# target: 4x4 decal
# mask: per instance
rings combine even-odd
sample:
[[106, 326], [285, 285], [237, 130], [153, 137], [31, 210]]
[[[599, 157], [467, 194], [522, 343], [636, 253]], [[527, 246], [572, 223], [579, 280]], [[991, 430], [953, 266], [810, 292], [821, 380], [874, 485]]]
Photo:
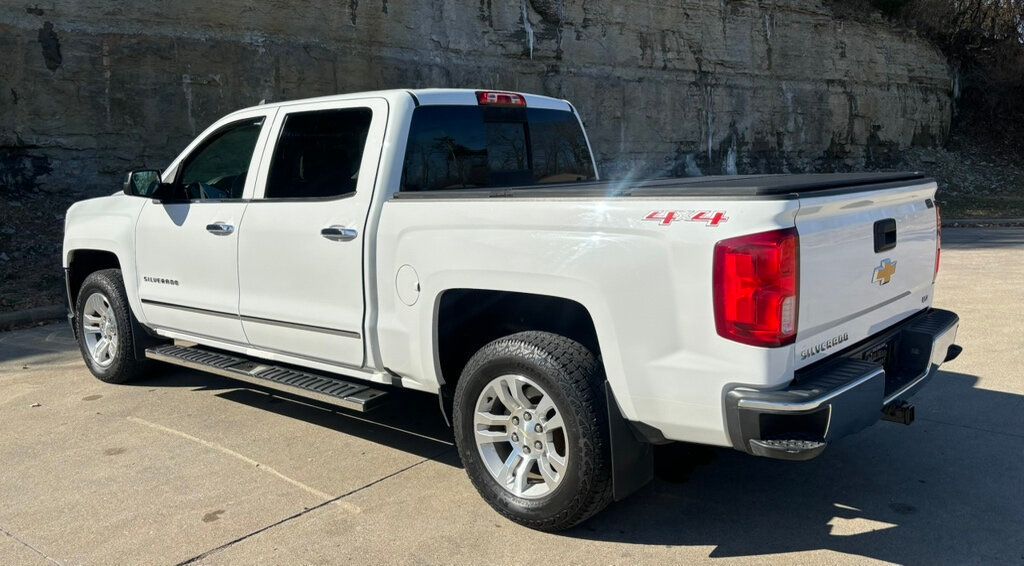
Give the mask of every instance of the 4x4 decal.
[[698, 222], [703, 222], [709, 227], [715, 227], [729, 220], [725, 211], [695, 210], [655, 210], [646, 215], [643, 220], [648, 221], [656, 221], [663, 226], [669, 226], [675, 221]]

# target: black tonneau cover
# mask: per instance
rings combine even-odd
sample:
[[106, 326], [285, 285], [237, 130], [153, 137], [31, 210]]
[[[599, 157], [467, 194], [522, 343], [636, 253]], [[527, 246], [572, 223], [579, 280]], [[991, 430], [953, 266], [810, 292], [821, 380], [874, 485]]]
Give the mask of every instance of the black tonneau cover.
[[620, 180], [494, 188], [471, 188], [397, 193], [395, 198], [485, 198], [602, 197], [695, 197], [798, 198], [809, 193], [824, 193], [829, 194], [868, 191], [929, 182], [930, 178], [918, 172], [891, 173], [792, 174], [719, 176], [638, 180]]

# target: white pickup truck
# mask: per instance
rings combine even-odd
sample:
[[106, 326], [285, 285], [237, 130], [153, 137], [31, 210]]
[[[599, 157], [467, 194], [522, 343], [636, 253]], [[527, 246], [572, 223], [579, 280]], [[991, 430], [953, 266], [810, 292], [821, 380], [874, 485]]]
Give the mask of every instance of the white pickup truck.
[[832, 443], [881, 419], [911, 422], [914, 408], [905, 401], [945, 362], [957, 356], [955, 313], [931, 308], [940, 251], [936, 182], [917, 174], [773, 175], [601, 182], [576, 109], [566, 100], [509, 92], [431, 89], [372, 92], [262, 105], [229, 114], [200, 134], [165, 171], [132, 170], [121, 193], [76, 203], [67, 212], [63, 256], [73, 326], [90, 372], [105, 382], [119, 383], [144, 375], [146, 359], [177, 364], [355, 410], [371, 410], [396, 386], [438, 394], [468, 476], [481, 495], [501, 514], [535, 529], [558, 530], [577, 524], [651, 479], [652, 445], [676, 441], [731, 447], [754, 455], [791, 460], [811, 459]]

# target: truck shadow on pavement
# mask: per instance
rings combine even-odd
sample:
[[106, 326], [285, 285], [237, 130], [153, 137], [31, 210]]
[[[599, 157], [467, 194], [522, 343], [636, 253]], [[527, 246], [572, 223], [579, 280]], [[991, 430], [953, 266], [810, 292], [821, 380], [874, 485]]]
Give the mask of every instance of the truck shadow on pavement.
[[[454, 443], [451, 433], [440, 412], [436, 396], [409, 390], [389, 389], [389, 402], [367, 414], [346, 410], [313, 400], [224, 378], [210, 374], [167, 366], [156, 368], [151, 377], [132, 385], [143, 387], [190, 387], [199, 390], [220, 391], [214, 394], [219, 398], [245, 405], [290, 419], [298, 420], [426, 458], [434, 459], [447, 449], [454, 451]], [[455, 465], [451, 457], [437, 461]]]
[[976, 376], [941, 371], [914, 400], [919, 418], [911, 427], [881, 422], [828, 448], [820, 458], [806, 463], [781, 462], [748, 456], [732, 450], [698, 447], [664, 450], [658, 454], [662, 476], [644, 489], [569, 532], [568, 536], [621, 543], [675, 546], [711, 546], [710, 557], [737, 557], [824, 550], [904, 564], [1018, 563], [1024, 561], [1024, 540], [1019, 531], [1024, 523], [1024, 396], [975, 388]]

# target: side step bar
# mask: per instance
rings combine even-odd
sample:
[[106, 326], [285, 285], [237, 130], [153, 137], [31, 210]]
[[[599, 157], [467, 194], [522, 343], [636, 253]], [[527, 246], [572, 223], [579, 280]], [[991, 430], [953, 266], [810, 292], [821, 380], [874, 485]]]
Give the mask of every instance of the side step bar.
[[279, 367], [263, 361], [196, 347], [185, 347], [173, 345], [161, 345], [145, 349], [147, 358], [214, 374], [339, 406], [347, 409], [364, 412], [374, 409], [386, 400], [387, 393], [358, 383], [354, 383], [290, 368]]

